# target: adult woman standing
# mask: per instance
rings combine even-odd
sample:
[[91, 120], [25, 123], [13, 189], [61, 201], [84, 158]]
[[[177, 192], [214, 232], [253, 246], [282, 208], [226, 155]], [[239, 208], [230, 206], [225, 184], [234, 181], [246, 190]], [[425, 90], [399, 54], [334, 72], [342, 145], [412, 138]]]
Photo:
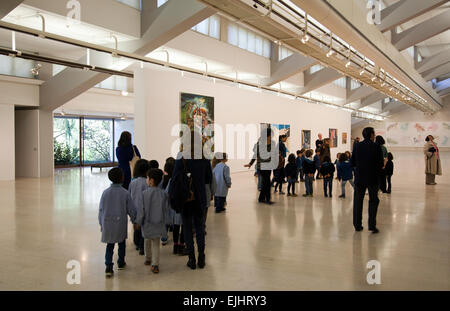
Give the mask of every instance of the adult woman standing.
[[429, 185], [436, 185], [435, 178], [436, 175], [442, 175], [442, 170], [439, 152], [437, 145], [434, 141], [434, 137], [432, 135], [428, 135], [426, 139], [426, 143], [424, 147], [425, 162], [426, 184]]
[[322, 146], [320, 150], [320, 163], [322, 164], [324, 161], [325, 157], [330, 157], [331, 159], [330, 142], [330, 138], [327, 138], [323, 140], [323, 142]]
[[[194, 196], [188, 201], [184, 202], [181, 212], [183, 227], [183, 231], [186, 245], [189, 256], [187, 266], [192, 269], [196, 269], [197, 266], [202, 269], [206, 266], [205, 255], [205, 218], [208, 199], [206, 193], [206, 184], [212, 184], [212, 176], [211, 163], [205, 157], [203, 153], [203, 147], [201, 134], [196, 131], [192, 131], [190, 137], [190, 141], [183, 142], [183, 151], [180, 157], [176, 160], [172, 178], [176, 179], [179, 174], [185, 174], [190, 176], [192, 182], [190, 190]], [[193, 225], [195, 228], [195, 233], [198, 251], [198, 260], [196, 263], [193, 234]], [[169, 196], [171, 191], [169, 187]]]
[[380, 173], [379, 179], [380, 189], [383, 193], [387, 193], [386, 177], [385, 168], [386, 164], [388, 160], [388, 152], [386, 147], [385, 146], [385, 141], [383, 137], [379, 135], [377, 136], [376, 137], [375, 142], [381, 147], [383, 156], [384, 163], [382, 171]]
[[136, 154], [137, 158], [141, 158], [138, 148], [132, 144], [132, 136], [130, 132], [124, 131], [122, 133], [116, 149], [116, 156], [118, 160], [119, 164], [119, 168], [121, 168], [124, 174], [124, 181], [122, 186], [127, 190], [131, 180], [131, 172], [130, 163]]

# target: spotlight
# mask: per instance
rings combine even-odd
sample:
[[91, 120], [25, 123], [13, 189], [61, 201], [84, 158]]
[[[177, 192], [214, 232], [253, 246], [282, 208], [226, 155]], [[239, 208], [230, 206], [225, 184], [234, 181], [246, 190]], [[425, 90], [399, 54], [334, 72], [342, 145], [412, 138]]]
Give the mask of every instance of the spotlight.
[[384, 87], [386, 84], [384, 81], [381, 83], [381, 87]]
[[128, 91], [125, 91], [125, 90], [121, 92], [121, 95], [126, 97], [127, 96], [129, 95]]
[[255, 4], [253, 4], [253, 7], [256, 9], [259, 7]]
[[377, 78], [375, 77], [377, 76], [375, 76], [370, 79], [372, 80], [370, 81], [375, 82]]
[[361, 76], [365, 73], [365, 69], [362, 69], [360, 72], [360, 76]]
[[388, 90], [392, 92], [393, 91], [393, 87], [392, 87]]
[[38, 76], [39, 74], [39, 72], [42, 67], [42, 65], [41, 64], [37, 64], [34, 68], [30, 69], [30, 71], [34, 76]]
[[352, 62], [348, 61], [345, 66], [347, 68], [352, 64], [350, 63]]
[[332, 56], [334, 53], [334, 52], [331, 48], [326, 55], [327, 58], [328, 56], [328, 58]]
[[302, 37], [301, 41], [304, 45], [305, 44], [309, 41], [310, 37], [306, 34]]

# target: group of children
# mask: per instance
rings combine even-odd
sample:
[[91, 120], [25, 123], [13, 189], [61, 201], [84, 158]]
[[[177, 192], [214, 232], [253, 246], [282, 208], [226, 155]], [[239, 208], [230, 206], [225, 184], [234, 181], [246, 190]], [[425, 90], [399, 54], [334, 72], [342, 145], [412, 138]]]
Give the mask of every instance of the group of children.
[[[354, 169], [351, 162], [351, 152], [347, 151], [344, 153], [338, 153], [336, 161], [333, 164], [329, 156], [324, 156], [321, 162], [320, 151], [318, 148], [313, 158], [313, 150], [309, 149], [307, 150], [303, 149], [297, 151], [297, 156], [291, 153], [288, 157], [288, 162], [284, 170], [284, 176], [277, 176], [281, 173], [274, 174], [276, 183], [275, 192], [282, 194], [286, 194], [281, 190], [286, 177], [288, 185], [287, 196], [298, 197], [295, 193], [295, 184], [300, 181], [305, 183], [305, 192], [304, 197], [313, 197], [313, 181], [316, 179], [323, 179], [323, 184], [324, 196], [332, 198], [333, 182], [335, 173], [337, 172], [337, 178], [341, 185], [341, 195], [338, 197], [345, 199], [346, 195], [345, 188], [348, 181], [354, 189], [354, 184], [353, 180], [354, 174]], [[391, 193], [391, 178], [393, 174], [393, 155], [388, 153], [387, 163], [384, 169], [387, 177], [388, 185], [388, 189], [387, 193]], [[316, 171], [318, 175], [315, 177]]]
[[[106, 244], [105, 263], [106, 267], [105, 274], [107, 278], [114, 275], [113, 265], [113, 256], [115, 244], [118, 244], [118, 271], [126, 268], [125, 256], [126, 242], [128, 232], [128, 216], [132, 222], [134, 230], [134, 243], [139, 254], [145, 256], [144, 265], [150, 266], [153, 273], [159, 273], [160, 253], [160, 244], [167, 245], [169, 232], [173, 232], [173, 254], [183, 256], [189, 255], [184, 243], [184, 235], [181, 214], [176, 212], [170, 206], [168, 191], [175, 165], [175, 158], [167, 158], [163, 171], [159, 169], [159, 164], [156, 160], [148, 161], [142, 158], [136, 162], [133, 171], [134, 178], [127, 189], [123, 188], [124, 174], [121, 168], [113, 168], [108, 173], [108, 177], [112, 184], [109, 188], [104, 191], [101, 197], [98, 217], [102, 235], [101, 241]], [[207, 199], [208, 205], [213, 198], [217, 214], [225, 211], [226, 199], [231, 184], [230, 169], [226, 164], [227, 156], [224, 152], [215, 156], [212, 162], [213, 176], [211, 185], [206, 185], [208, 198]]]

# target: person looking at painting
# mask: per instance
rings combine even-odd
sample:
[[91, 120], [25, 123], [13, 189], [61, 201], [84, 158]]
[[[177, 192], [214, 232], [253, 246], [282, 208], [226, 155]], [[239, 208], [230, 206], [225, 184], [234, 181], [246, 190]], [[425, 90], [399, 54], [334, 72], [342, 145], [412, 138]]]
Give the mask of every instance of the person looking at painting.
[[256, 151], [252, 159], [249, 164], [243, 166], [250, 169], [255, 162], [261, 179], [261, 189], [258, 201], [260, 203], [268, 204], [270, 205], [275, 203], [271, 201], [271, 187], [270, 176], [272, 170], [278, 167], [279, 157], [279, 151], [276, 147], [276, 144], [272, 140], [273, 133], [270, 127], [263, 130], [256, 146]]
[[362, 213], [365, 194], [367, 189], [369, 193], [369, 218], [368, 222], [369, 226], [369, 230], [373, 233], [378, 233], [379, 231], [376, 225], [376, 218], [379, 202], [378, 196], [379, 184], [379, 178], [380, 172], [384, 166], [384, 161], [381, 146], [375, 143], [375, 132], [372, 127], [368, 127], [363, 130], [364, 141], [361, 142], [355, 145], [351, 161], [352, 165], [355, 169], [355, 187], [353, 205], [353, 224], [356, 232], [363, 231], [362, 220]]
[[323, 144], [322, 135], [320, 132], [318, 135], [318, 138], [315, 143], [316, 145], [316, 149], [321, 149], [321, 148]]
[[323, 140], [323, 144], [320, 153], [320, 162], [321, 166], [324, 162], [324, 159], [327, 157], [331, 158], [330, 143], [330, 138], [327, 138]]
[[387, 177], [385, 171], [385, 167], [387, 163], [388, 159], [388, 152], [386, 147], [385, 146], [385, 141], [383, 137], [379, 135], [376, 138], [375, 142], [381, 147], [383, 155], [384, 163], [382, 171], [381, 170], [379, 178], [380, 180], [380, 189], [383, 193], [387, 193], [387, 189], [386, 180]]
[[132, 144], [132, 136], [130, 132], [124, 131], [122, 133], [118, 143], [118, 147], [116, 149], [116, 154], [119, 164], [118, 168], [121, 168], [124, 174], [124, 179], [122, 187], [128, 190], [131, 179], [131, 171], [130, 162], [136, 157], [140, 159], [141, 155], [137, 147]]
[[431, 135], [426, 136], [426, 143], [424, 147], [425, 162], [426, 184], [429, 185], [436, 185], [435, 178], [436, 175], [442, 175], [442, 170], [439, 152], [439, 149], [434, 141], [434, 137]]

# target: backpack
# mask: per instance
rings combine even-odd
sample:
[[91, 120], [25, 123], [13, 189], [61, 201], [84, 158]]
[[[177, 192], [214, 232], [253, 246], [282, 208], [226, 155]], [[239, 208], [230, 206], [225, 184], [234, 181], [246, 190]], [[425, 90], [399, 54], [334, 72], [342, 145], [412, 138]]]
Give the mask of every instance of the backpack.
[[183, 171], [179, 171], [177, 174], [173, 175], [170, 183], [168, 192], [171, 208], [178, 213], [180, 213], [185, 205], [186, 202], [190, 202], [196, 199], [195, 198], [193, 188], [193, 182], [191, 174], [187, 168], [185, 159], [182, 158], [184, 169]]

